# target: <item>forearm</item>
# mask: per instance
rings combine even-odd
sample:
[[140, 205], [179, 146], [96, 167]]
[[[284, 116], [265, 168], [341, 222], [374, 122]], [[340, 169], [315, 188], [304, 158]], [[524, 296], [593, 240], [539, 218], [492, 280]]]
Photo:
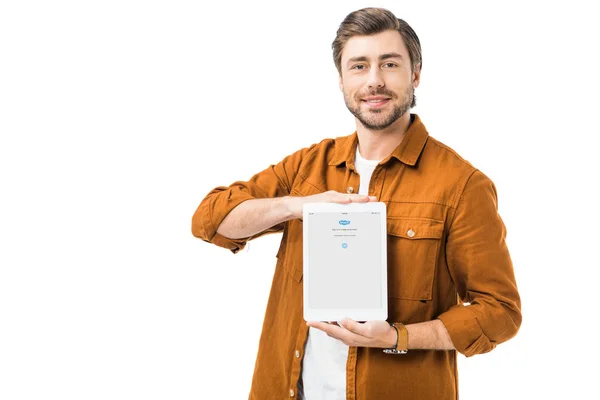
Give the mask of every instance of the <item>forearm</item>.
[[431, 321], [406, 325], [405, 326], [408, 332], [408, 349], [424, 349], [447, 350], [452, 350], [455, 348], [447, 331], [444, 325], [441, 321], [436, 319]]
[[292, 219], [292, 213], [287, 205], [287, 198], [281, 197], [282, 198], [252, 199], [248, 200], [241, 203], [230, 212], [224, 219], [217, 230], [218, 233], [230, 239], [235, 239], [248, 237], [283, 222]]

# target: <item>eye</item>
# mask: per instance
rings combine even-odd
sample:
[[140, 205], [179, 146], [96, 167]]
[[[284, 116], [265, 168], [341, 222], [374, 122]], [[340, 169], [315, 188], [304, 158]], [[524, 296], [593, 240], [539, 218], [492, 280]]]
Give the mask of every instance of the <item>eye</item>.
[[385, 62], [384, 67], [389, 68], [393, 68], [397, 66], [395, 63], [389, 62], [390, 63], [386, 63]]
[[366, 67], [362, 64], [358, 64], [353, 66], [352, 65], [351, 69], [360, 70], [362, 70]]

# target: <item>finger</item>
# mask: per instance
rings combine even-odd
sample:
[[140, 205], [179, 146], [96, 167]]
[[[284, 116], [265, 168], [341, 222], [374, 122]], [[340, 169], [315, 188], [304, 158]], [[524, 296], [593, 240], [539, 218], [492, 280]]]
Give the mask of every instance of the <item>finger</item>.
[[364, 199], [361, 199], [361, 201], [370, 202], [376, 202], [378, 200], [376, 196], [366, 195], [364, 195]]
[[352, 203], [353, 201], [353, 195], [342, 195], [338, 196], [336, 195], [335, 197], [331, 198], [331, 201], [336, 203], [345, 204]]
[[334, 322], [320, 322], [310, 321], [306, 323], [310, 327], [321, 330], [322, 331], [333, 337], [334, 337], [338, 338], [340, 331], [341, 333], [342, 328], [341, 328]]
[[342, 204], [349, 204], [354, 202], [358, 202], [359, 200], [357, 197], [357, 195], [343, 195], [332, 199], [332, 202], [334, 202]]
[[372, 196], [360, 194], [344, 194], [336, 191], [330, 199], [330, 201], [345, 204], [353, 202], [363, 203], [364, 202], [377, 201], [377, 196]]
[[329, 336], [342, 341], [345, 343], [355, 343], [359, 342], [361, 337], [336, 324], [332, 324], [325, 322], [307, 322], [308, 326], [318, 329], [324, 332]]
[[358, 202], [365, 203], [370, 201], [370, 196], [366, 195], [360, 195], [356, 201]]
[[366, 195], [355, 195], [350, 197], [353, 202], [359, 202], [361, 203], [370, 201], [370, 196]]
[[358, 322], [351, 319], [346, 318], [341, 321], [341, 326], [351, 332], [364, 337], [370, 337], [371, 335], [370, 329], [364, 324]]

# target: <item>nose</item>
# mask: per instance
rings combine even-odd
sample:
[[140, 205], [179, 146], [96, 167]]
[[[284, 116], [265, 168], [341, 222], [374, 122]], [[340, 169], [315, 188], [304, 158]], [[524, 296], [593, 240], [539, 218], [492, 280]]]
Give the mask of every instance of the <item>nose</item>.
[[368, 78], [368, 82], [367, 83], [369, 88], [379, 87], [383, 87], [385, 85], [381, 72], [378, 68], [372, 68], [369, 72]]

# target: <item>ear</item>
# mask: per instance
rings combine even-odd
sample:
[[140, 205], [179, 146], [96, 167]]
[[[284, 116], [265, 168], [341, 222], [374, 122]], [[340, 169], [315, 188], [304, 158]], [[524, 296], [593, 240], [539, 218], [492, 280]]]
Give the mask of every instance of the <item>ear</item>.
[[413, 88], [416, 89], [419, 85], [420, 81], [421, 69], [421, 65], [420, 63], [416, 65], [413, 74]]

